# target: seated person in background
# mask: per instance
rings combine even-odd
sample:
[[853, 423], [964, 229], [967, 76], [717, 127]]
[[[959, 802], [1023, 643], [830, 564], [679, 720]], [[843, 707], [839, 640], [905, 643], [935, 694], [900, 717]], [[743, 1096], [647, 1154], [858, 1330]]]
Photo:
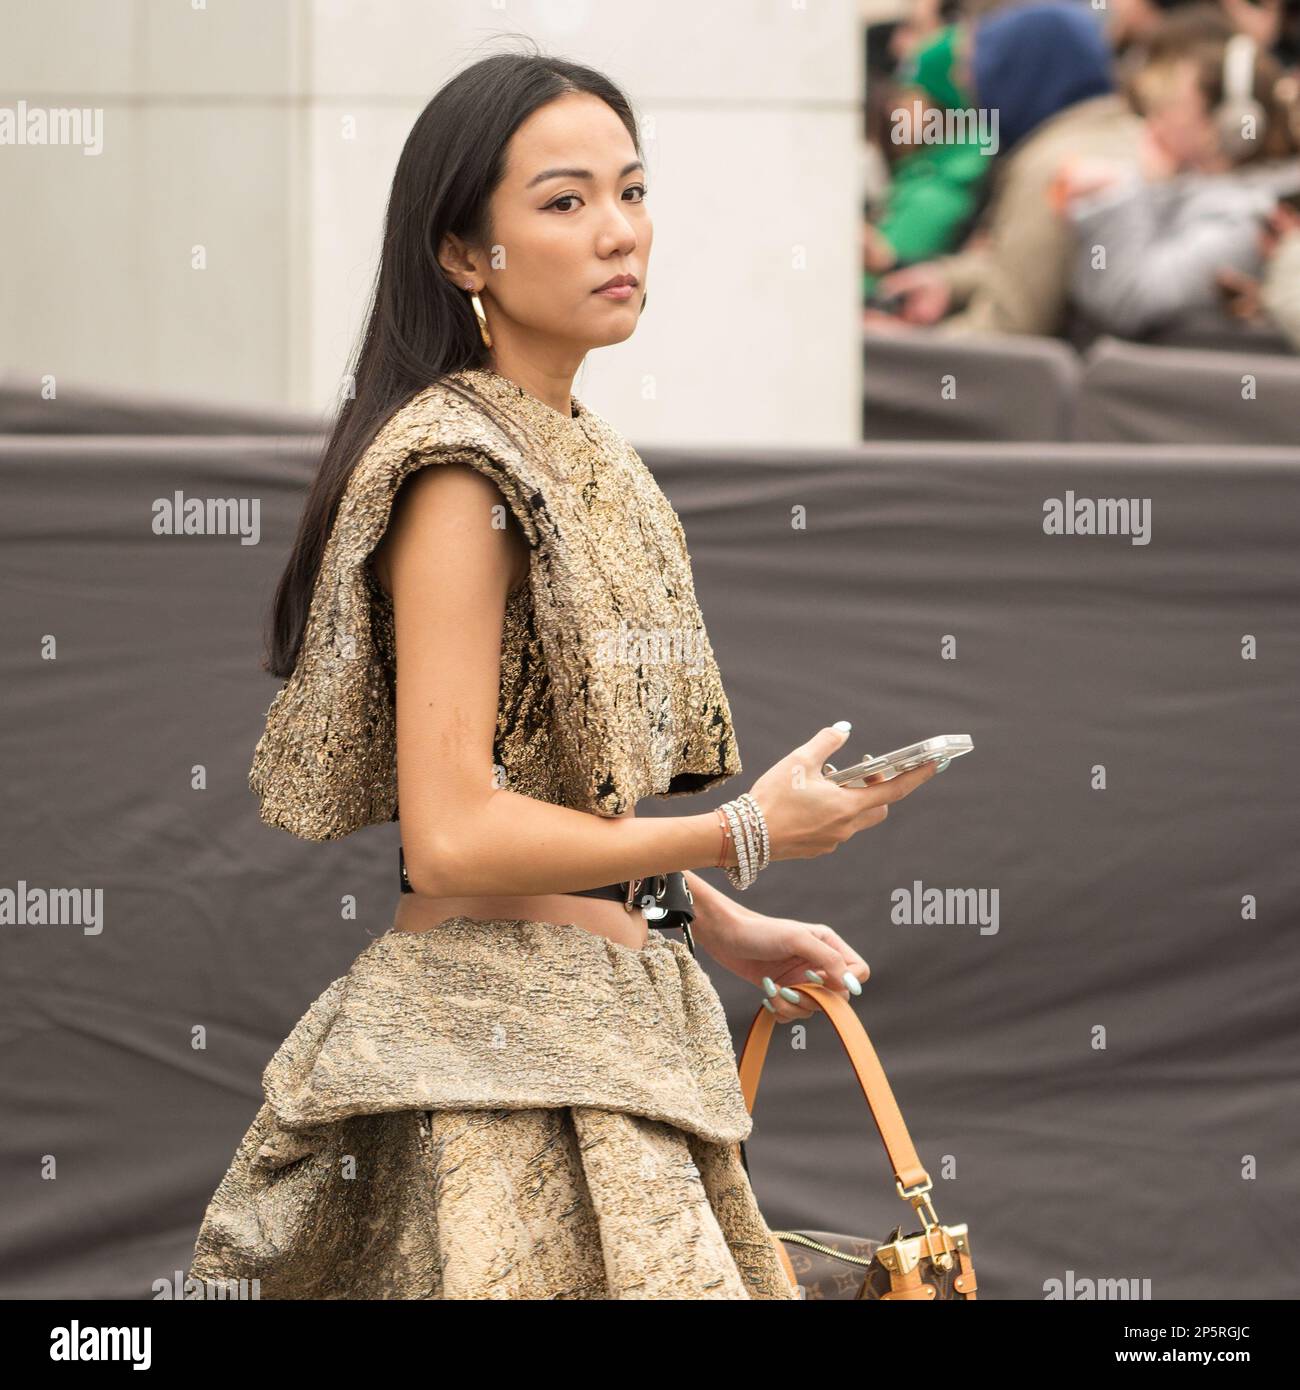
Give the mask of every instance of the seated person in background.
[[1094, 330], [1134, 338], [1200, 311], [1222, 309], [1221, 270], [1256, 277], [1261, 272], [1260, 232], [1281, 195], [1300, 188], [1300, 150], [1292, 137], [1294, 83], [1253, 39], [1224, 25], [1216, 38], [1188, 28], [1186, 42], [1168, 42], [1133, 80], [1133, 95], [1144, 115], [1140, 170], [1093, 161], [1065, 167], [1057, 191], [1080, 238], [1071, 284], [1071, 296]]
[[1115, 69], [1117, 86], [1125, 90], [1134, 75], [1149, 62], [1149, 43], [1155, 35], [1164, 31], [1169, 18], [1188, 8], [1211, 9], [1226, 28], [1231, 27], [1216, 0], [1106, 0], [1107, 32], [1116, 58]]
[[998, 146], [992, 196], [977, 242], [956, 255], [894, 271], [881, 280], [880, 295], [897, 296], [903, 324], [936, 324], [954, 305], [966, 308], [937, 326], [940, 333], [1054, 334], [1063, 327], [1069, 278], [1074, 262], [1074, 231], [1049, 200], [1049, 189], [1067, 157], [1134, 161], [1141, 122], [1114, 89], [1109, 48], [1100, 26], [1079, 6], [1066, 3], [1027, 4], [996, 11], [973, 24], [971, 71], [976, 102], [996, 112]]
[[1290, 200], [1275, 207], [1261, 236], [1262, 280], [1234, 271], [1221, 272], [1220, 283], [1229, 296], [1229, 312], [1247, 321], [1269, 323], [1286, 338], [1295, 351], [1300, 352], [1300, 207]]
[[1300, 352], [1300, 206], [1289, 203], [1278, 205], [1263, 238], [1265, 267], [1261, 290], [1262, 307], [1272, 322], [1286, 337], [1296, 351]]
[[1166, 18], [1190, 5], [1211, 4], [1230, 29], [1249, 35], [1284, 66], [1290, 66], [1300, 59], [1300, 5], [1294, 0], [1105, 0], [1108, 32], [1124, 75], [1146, 60], [1146, 44], [1160, 29]]
[[[980, 138], [969, 96], [956, 81], [958, 26], [947, 26], [922, 43], [900, 68], [896, 93], [887, 128], [880, 132], [880, 143], [887, 156], [893, 156], [892, 179], [878, 218], [864, 226], [864, 298], [869, 299], [882, 271], [928, 259], [955, 249], [969, 230], [980, 205], [981, 188], [993, 161]], [[925, 140], [925, 116], [929, 112], [971, 112], [968, 123], [952, 123], [956, 139], [939, 142]]]
[[962, 0], [909, 0], [904, 14], [893, 27], [889, 42], [889, 50], [895, 67], [912, 59], [918, 49], [932, 38], [942, 29], [960, 18], [963, 7]]
[[1292, 0], [1219, 0], [1219, 4], [1226, 18], [1237, 31], [1253, 37], [1262, 50], [1267, 50], [1285, 66], [1292, 65], [1298, 56], [1296, 42], [1300, 35], [1300, 7]]

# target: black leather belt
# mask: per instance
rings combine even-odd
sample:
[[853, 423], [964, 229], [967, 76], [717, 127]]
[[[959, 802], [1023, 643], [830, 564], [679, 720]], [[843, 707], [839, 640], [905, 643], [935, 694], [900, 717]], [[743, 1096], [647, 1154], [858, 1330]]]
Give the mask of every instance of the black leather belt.
[[694, 918], [693, 898], [683, 872], [674, 872], [582, 890], [572, 890], [570, 895], [606, 898], [621, 902], [630, 910], [638, 907], [643, 909], [648, 921], [659, 921], [671, 916], [684, 916], [688, 922]]
[[[682, 871], [674, 872], [582, 890], [573, 890], [566, 895], [596, 897], [620, 902], [630, 911], [640, 908], [647, 922], [659, 929], [681, 929], [686, 943], [694, 955], [695, 949], [688, 925], [694, 918], [693, 896]], [[406, 870], [403, 850], [399, 845], [399, 866], [402, 893], [413, 893]]]

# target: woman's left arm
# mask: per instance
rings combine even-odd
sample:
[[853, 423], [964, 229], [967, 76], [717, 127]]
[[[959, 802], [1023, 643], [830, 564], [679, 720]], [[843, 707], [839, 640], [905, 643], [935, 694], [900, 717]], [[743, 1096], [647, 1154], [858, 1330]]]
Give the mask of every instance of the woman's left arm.
[[694, 901], [696, 915], [691, 925], [692, 936], [699, 946], [728, 970], [760, 988], [778, 1023], [808, 1017], [817, 1011], [797, 994], [797, 985], [813, 977], [847, 998], [861, 993], [861, 985], [870, 975], [868, 964], [828, 925], [763, 915], [741, 905], [692, 870], [684, 874]]

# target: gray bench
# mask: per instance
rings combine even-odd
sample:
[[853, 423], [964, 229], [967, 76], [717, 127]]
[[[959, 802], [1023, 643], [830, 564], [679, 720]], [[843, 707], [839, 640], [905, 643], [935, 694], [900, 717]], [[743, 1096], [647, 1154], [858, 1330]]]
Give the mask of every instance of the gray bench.
[[1202, 351], [1135, 344], [1112, 338], [1102, 338], [1086, 354], [1076, 419], [1077, 437], [1089, 441], [1130, 444], [1187, 443], [1219, 443], [1230, 446], [1300, 443], [1300, 359], [1265, 351]]
[[1070, 438], [1073, 403], [1080, 375], [1079, 358], [1069, 346], [1054, 339], [1009, 336], [974, 339], [948, 338], [921, 332], [905, 334], [864, 334], [863, 440], [869, 443], [885, 440], [979, 440], [1056, 441]]

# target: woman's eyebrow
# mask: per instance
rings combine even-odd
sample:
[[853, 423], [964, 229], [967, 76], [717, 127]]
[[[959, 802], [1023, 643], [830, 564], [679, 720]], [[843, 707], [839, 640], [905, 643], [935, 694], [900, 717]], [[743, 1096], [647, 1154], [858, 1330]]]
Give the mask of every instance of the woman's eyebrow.
[[[530, 188], [539, 183], [557, 177], [579, 178], [591, 180], [594, 176], [591, 170], [576, 168], [554, 168], [542, 172], [534, 176], [525, 187]], [[640, 160], [628, 164], [621, 169], [615, 177], [619, 179], [636, 170], [645, 168]]]

